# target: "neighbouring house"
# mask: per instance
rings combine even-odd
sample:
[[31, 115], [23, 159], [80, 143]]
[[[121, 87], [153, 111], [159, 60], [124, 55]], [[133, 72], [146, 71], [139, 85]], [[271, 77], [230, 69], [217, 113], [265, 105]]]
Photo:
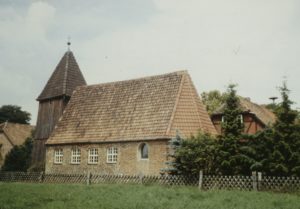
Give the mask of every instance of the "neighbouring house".
[[49, 137], [53, 130], [57, 122], [62, 115], [64, 110], [67, 105], [74, 90], [77, 86], [86, 85], [86, 82], [83, 76], [72, 52], [68, 50], [61, 59], [48, 81], [40, 95], [38, 96], [37, 101], [39, 102], [39, 106], [38, 115], [35, 134], [34, 139], [32, 155], [32, 167], [38, 169], [38, 168], [43, 169], [45, 160], [45, 149], [46, 151], [45, 143]]
[[[102, 84], [77, 87], [50, 137], [46, 143], [46, 172], [62, 173], [71, 172], [89, 172], [103, 174], [117, 174], [132, 175], [136, 174], [153, 175], [158, 175], [161, 169], [166, 167], [165, 162], [168, 162], [169, 140], [175, 137], [177, 129], [185, 138], [200, 131], [216, 134], [217, 133], [187, 71], [180, 71], [167, 74]], [[49, 128], [47, 132], [46, 139], [49, 135]]]
[[[250, 134], [254, 134], [259, 131], [275, 123], [276, 117], [274, 113], [262, 105], [259, 105], [254, 103], [248, 98], [239, 97], [240, 101], [240, 108], [242, 111], [240, 117], [241, 120], [244, 124], [244, 133]], [[225, 109], [225, 104], [224, 104], [218, 108], [211, 116], [212, 121], [215, 127], [219, 134], [223, 133], [222, 132], [222, 129], [221, 124], [224, 119], [223, 117], [224, 107]]]
[[0, 156], [1, 154], [0, 161], [0, 166], [1, 168], [5, 160], [6, 155], [14, 146], [23, 144], [27, 138], [31, 136], [31, 133], [34, 128], [33, 126], [25, 124], [12, 123], [8, 122], [5, 122], [0, 124], [0, 144], [2, 145], [0, 148]]

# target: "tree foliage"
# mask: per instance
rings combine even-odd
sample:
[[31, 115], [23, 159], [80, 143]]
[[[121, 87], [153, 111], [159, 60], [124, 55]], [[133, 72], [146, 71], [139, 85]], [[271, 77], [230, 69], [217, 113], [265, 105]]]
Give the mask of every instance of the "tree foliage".
[[20, 106], [12, 105], [4, 105], [0, 107], [0, 123], [6, 122], [6, 121], [15, 123], [28, 124], [29, 124], [31, 118], [31, 114], [25, 111], [21, 110], [21, 108]]
[[298, 116], [298, 112], [296, 110], [292, 110], [290, 106], [294, 103], [288, 98], [289, 90], [287, 86], [285, 81], [280, 89], [282, 100], [275, 112], [277, 120], [273, 128], [273, 143], [274, 143], [271, 156], [270, 165], [270, 173], [277, 175], [300, 175], [300, 125], [296, 121]]
[[242, 111], [240, 108], [240, 102], [235, 89], [236, 85], [230, 84], [227, 89], [227, 94], [225, 102], [225, 106], [223, 115], [222, 130], [222, 134], [218, 142], [218, 150], [217, 161], [219, 165], [217, 171], [218, 172], [226, 175], [241, 174], [248, 173], [250, 169], [246, 169], [253, 160], [245, 153], [251, 153], [254, 151], [248, 146], [247, 141], [242, 140], [242, 135], [244, 127], [242, 120]]
[[175, 166], [181, 173], [186, 175], [190, 174], [197, 175], [201, 169], [206, 173], [210, 173], [226, 175], [250, 175], [252, 171], [259, 171], [269, 175], [282, 176], [291, 175], [300, 176], [300, 135], [299, 112], [291, 108], [292, 102], [289, 98], [289, 91], [285, 82], [280, 89], [282, 99], [281, 103], [276, 104], [273, 109], [277, 117], [277, 120], [274, 125], [263, 130], [253, 135], [249, 135], [243, 134], [243, 124], [240, 117], [241, 111], [239, 108], [239, 99], [236, 94], [235, 85], [229, 85], [226, 95], [224, 114], [224, 119], [222, 125], [222, 134], [216, 138], [208, 135], [202, 134], [180, 142], [176, 148], [174, 158]]
[[0, 162], [4, 161], [3, 160], [2, 151], [1, 153], [2, 144], [0, 144]]
[[216, 147], [215, 145], [216, 139], [212, 135], [200, 133], [196, 136], [192, 136], [189, 140], [181, 140], [180, 147], [175, 151], [174, 155], [175, 161], [174, 165], [178, 173], [186, 175], [198, 175], [200, 170], [204, 170], [207, 173], [214, 173], [214, 167]]
[[208, 92], [203, 92], [201, 95], [202, 102], [206, 105], [206, 108], [208, 112], [210, 115], [219, 107], [225, 102], [226, 97], [226, 93], [221, 93], [221, 92], [217, 90], [213, 90]]
[[33, 141], [31, 137], [28, 137], [24, 143], [24, 144], [18, 146], [14, 146], [8, 153], [5, 158], [4, 165], [2, 166], [2, 170], [5, 171], [27, 171], [28, 167], [29, 168], [31, 160], [31, 155], [33, 143]]

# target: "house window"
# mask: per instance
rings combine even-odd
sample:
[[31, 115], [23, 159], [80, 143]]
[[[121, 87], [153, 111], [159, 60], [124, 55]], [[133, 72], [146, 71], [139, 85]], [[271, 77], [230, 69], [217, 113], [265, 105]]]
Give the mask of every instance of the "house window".
[[140, 147], [140, 158], [143, 159], [148, 159], [148, 145], [146, 143], [142, 143]]
[[80, 164], [81, 160], [81, 150], [79, 148], [75, 148], [71, 150], [71, 164]]
[[107, 163], [115, 163], [117, 162], [118, 150], [116, 147], [111, 147], [107, 149]]
[[91, 164], [97, 164], [98, 162], [99, 157], [98, 156], [98, 149], [94, 148], [92, 148], [88, 150], [88, 163]]
[[243, 116], [244, 115], [240, 114], [239, 117], [241, 124], [243, 124]]
[[[241, 113], [238, 117], [241, 123], [242, 125], [243, 123], [243, 116]], [[226, 117], [222, 116], [221, 121], [223, 124], [225, 122], [225, 118]]]
[[54, 163], [57, 164], [62, 164], [63, 158], [63, 150], [61, 149], [55, 149], [54, 152]]

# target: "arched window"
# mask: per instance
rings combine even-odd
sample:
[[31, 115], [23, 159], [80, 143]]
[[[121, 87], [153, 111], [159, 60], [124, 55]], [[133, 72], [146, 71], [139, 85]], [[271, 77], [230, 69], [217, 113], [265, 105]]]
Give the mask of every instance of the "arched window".
[[144, 144], [141, 144], [140, 149], [141, 159], [148, 159], [148, 145], [146, 143], [142, 143]]

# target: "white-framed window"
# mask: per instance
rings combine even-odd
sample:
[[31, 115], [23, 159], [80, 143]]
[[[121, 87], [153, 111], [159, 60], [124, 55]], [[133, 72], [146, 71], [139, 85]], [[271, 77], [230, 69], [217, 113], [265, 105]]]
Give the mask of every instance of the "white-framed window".
[[117, 161], [118, 153], [118, 149], [115, 147], [109, 147], [107, 150], [107, 163], [116, 163]]
[[143, 159], [148, 159], [148, 145], [146, 143], [142, 143], [140, 146], [139, 153], [140, 151], [140, 158]]
[[[241, 113], [238, 117], [241, 123], [242, 125], [243, 123], [243, 116]], [[223, 115], [221, 118], [221, 122], [224, 123], [225, 122], [225, 118]]]
[[243, 120], [243, 115], [241, 114], [240, 113], [239, 118], [242, 125], [244, 121]]
[[71, 151], [71, 164], [80, 164], [81, 160], [81, 150], [78, 148], [73, 148]]
[[221, 118], [221, 122], [224, 123], [225, 121], [225, 117], [223, 115]]
[[54, 163], [57, 164], [62, 164], [63, 158], [63, 149], [55, 149], [54, 152]]
[[99, 160], [98, 149], [96, 148], [92, 148], [88, 150], [88, 163], [91, 164], [97, 164]]

